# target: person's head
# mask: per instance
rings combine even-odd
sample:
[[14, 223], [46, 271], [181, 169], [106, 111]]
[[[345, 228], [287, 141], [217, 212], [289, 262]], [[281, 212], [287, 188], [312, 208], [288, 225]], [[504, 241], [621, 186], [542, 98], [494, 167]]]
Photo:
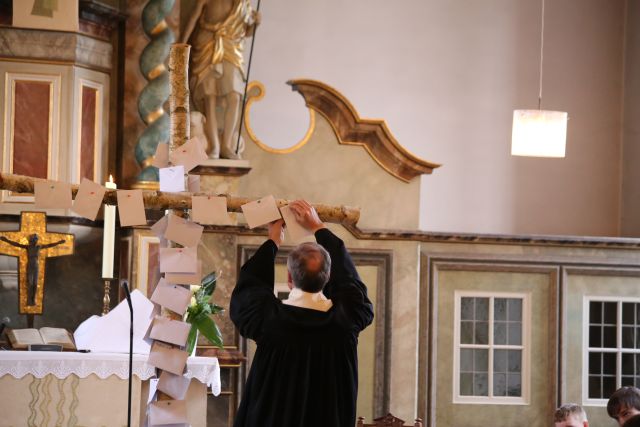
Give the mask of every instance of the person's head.
[[32, 234], [28, 237], [30, 245], [31, 244], [37, 244], [39, 239], [38, 238], [37, 234]]
[[308, 241], [297, 246], [288, 256], [287, 265], [289, 276], [289, 286], [298, 288], [306, 292], [315, 293], [321, 291], [329, 279], [331, 264], [331, 260], [327, 251], [322, 246]]
[[624, 422], [623, 427], [640, 427], [640, 414], [633, 416], [629, 418]]
[[570, 403], [561, 406], [554, 412], [554, 422], [555, 427], [587, 427], [588, 423], [586, 414], [582, 407], [576, 404]]
[[640, 389], [630, 386], [624, 386], [613, 393], [609, 399], [607, 406], [607, 411], [609, 416], [617, 420], [620, 426], [622, 426], [626, 420], [635, 415], [640, 414]]

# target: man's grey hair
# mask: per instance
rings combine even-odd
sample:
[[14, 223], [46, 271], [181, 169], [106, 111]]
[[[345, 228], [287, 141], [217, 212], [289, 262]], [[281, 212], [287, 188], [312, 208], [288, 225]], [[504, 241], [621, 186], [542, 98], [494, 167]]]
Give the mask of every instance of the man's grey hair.
[[576, 404], [572, 403], [568, 403], [561, 406], [555, 411], [554, 418], [554, 422], [561, 422], [566, 421], [569, 417], [573, 416], [577, 417], [579, 422], [583, 422], [587, 421], [587, 417], [586, 413], [582, 407]]
[[329, 279], [331, 266], [331, 261], [329, 253], [321, 246], [316, 243], [310, 242], [306, 242], [297, 246], [294, 250], [289, 253], [287, 261], [287, 267], [292, 279], [294, 286], [306, 292], [315, 293], [321, 291]]

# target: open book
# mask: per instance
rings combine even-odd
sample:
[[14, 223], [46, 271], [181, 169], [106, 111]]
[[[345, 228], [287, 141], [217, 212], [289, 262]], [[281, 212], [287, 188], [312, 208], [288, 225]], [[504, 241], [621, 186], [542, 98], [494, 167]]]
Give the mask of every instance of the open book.
[[70, 332], [63, 328], [43, 327], [39, 329], [16, 329], [8, 330], [6, 334], [14, 350], [15, 349], [25, 349], [32, 344], [55, 344], [62, 345], [64, 350], [77, 350], [72, 336]]

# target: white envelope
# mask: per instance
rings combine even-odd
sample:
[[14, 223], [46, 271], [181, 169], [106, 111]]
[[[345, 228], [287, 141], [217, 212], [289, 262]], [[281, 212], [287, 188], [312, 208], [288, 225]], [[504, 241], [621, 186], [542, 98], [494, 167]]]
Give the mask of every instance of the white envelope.
[[200, 176], [198, 175], [188, 175], [187, 178], [187, 187], [188, 187], [187, 191], [193, 193], [201, 192], [200, 191]]
[[153, 225], [150, 228], [153, 233], [159, 238], [161, 239], [165, 239], [164, 235], [166, 231], [168, 223], [168, 215], [165, 215]]
[[169, 143], [158, 143], [155, 154], [152, 161], [152, 166], [159, 168], [165, 168], [168, 166], [169, 154]]
[[94, 221], [102, 204], [104, 195], [106, 191], [104, 187], [90, 180], [83, 178], [80, 185], [73, 204], [73, 211], [81, 216]]
[[151, 327], [150, 338], [155, 340], [159, 340], [164, 342], [181, 346], [185, 345], [191, 326], [189, 323], [171, 319], [164, 317], [156, 316]]
[[68, 209], [72, 207], [72, 200], [71, 185], [63, 182], [47, 181], [34, 181], [35, 207], [40, 209], [55, 208], [61, 208]]
[[188, 423], [187, 414], [187, 406], [185, 400], [163, 400], [152, 402], [149, 406], [149, 423], [151, 426], [160, 425], [166, 426], [171, 425]]
[[201, 239], [204, 227], [196, 223], [169, 213], [167, 227], [164, 234], [164, 238], [165, 238], [186, 247], [194, 247], [198, 245]]
[[208, 196], [193, 196], [192, 199], [192, 213], [191, 211], [193, 221], [203, 224], [227, 225], [231, 225], [231, 220], [227, 211], [227, 201], [226, 197]]
[[176, 375], [166, 371], [162, 371], [159, 379], [158, 386], [157, 386], [160, 391], [168, 395], [174, 399], [180, 400], [184, 399], [187, 393], [191, 380], [183, 375]]
[[155, 303], [160, 305], [180, 315], [184, 314], [185, 311], [191, 300], [191, 292], [190, 290], [178, 285], [163, 285], [160, 283], [155, 289], [151, 299]]
[[160, 192], [185, 192], [185, 179], [184, 177], [185, 173], [184, 166], [180, 165], [171, 167], [159, 169], [160, 185]]
[[165, 281], [169, 284], [196, 285], [201, 285], [202, 275], [202, 262], [198, 259], [198, 268], [196, 273], [165, 273]]
[[279, 211], [274, 197], [272, 195], [250, 202], [241, 206], [243, 212], [246, 220], [250, 228], [255, 228], [264, 225], [281, 218], [280, 211]]
[[183, 273], [197, 273], [197, 247], [185, 247], [183, 248], [160, 248], [159, 265], [160, 263], [160, 272]]
[[293, 242], [298, 242], [304, 239], [313, 235], [311, 231], [302, 226], [297, 220], [294, 213], [288, 205], [281, 208], [280, 209], [283, 218], [285, 222], [286, 226], [285, 230], [289, 237]]
[[170, 155], [170, 159], [173, 165], [180, 165], [184, 166], [184, 170], [188, 172], [209, 158], [199, 141], [195, 139], [191, 139], [179, 147], [174, 148]]

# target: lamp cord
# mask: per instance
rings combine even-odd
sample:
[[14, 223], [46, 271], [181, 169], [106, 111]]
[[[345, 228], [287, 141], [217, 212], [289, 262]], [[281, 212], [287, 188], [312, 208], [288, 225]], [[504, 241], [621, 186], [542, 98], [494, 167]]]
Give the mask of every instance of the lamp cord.
[[[257, 29], [257, 26], [254, 26], [251, 44], [247, 69], [245, 85], [242, 102], [241, 109], [241, 114], [238, 127], [238, 134], [235, 153], [237, 155], [240, 149], [240, 139], [242, 131], [243, 121], [244, 123], [245, 108], [247, 96], [247, 92], [249, 81], [249, 77], [251, 69], [252, 59]], [[256, 10], [259, 13], [261, 0], [258, 0]]]
[[545, 0], [542, 0], [541, 23], [541, 31], [540, 54], [540, 59], [539, 82], [539, 91], [538, 106], [538, 110], [542, 109], [541, 108], [542, 93], [543, 77], [543, 57], [544, 39], [545, 17]]

